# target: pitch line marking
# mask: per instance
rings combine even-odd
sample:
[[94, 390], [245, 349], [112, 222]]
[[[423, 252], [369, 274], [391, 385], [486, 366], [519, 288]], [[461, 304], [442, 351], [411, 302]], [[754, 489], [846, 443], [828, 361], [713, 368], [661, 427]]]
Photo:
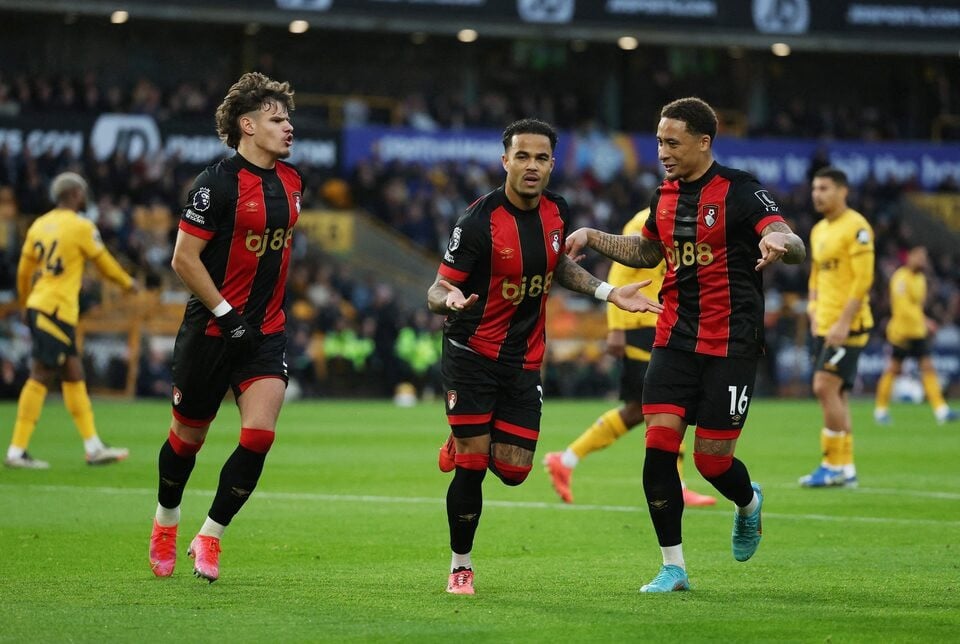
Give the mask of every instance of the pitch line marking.
[[[390, 496], [257, 491], [254, 496], [267, 500], [348, 502], [390, 504], [440, 505], [445, 501], [441, 498], [421, 497], [398, 497]], [[765, 517], [792, 520], [878, 524], [946, 526], [960, 527], [960, 520], [950, 520], [915, 518], [897, 518], [858, 516], [843, 514], [832, 515], [820, 514], [793, 514], [765, 512]], [[519, 509], [537, 509], [567, 511], [591, 511], [629, 513], [646, 513], [646, 508], [641, 506], [600, 505], [596, 504], [567, 505], [555, 502], [485, 500], [485, 506]], [[156, 495], [156, 489], [31, 484], [19, 485], [0, 483], [0, 489], [29, 489], [52, 493], [75, 492], [79, 490], [97, 492], [108, 495]], [[213, 496], [215, 490], [187, 490], [186, 494], [193, 496]], [[697, 509], [696, 514], [728, 514], [729, 510], [716, 510]], [[959, 499], [960, 494], [940, 493], [940, 498]], [[856, 493], [868, 492], [861, 488]]]

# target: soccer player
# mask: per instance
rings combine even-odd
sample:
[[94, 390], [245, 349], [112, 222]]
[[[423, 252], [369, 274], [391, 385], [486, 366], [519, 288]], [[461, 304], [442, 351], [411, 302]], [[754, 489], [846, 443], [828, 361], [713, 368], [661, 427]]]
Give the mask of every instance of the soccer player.
[[869, 301], [869, 290], [874, 280], [874, 233], [866, 218], [847, 206], [848, 184], [845, 172], [830, 166], [817, 170], [812, 180], [812, 198], [814, 209], [824, 216], [812, 229], [810, 234], [811, 262], [808, 311], [814, 340], [812, 350], [814, 362], [813, 391], [822, 408], [823, 424], [820, 435], [822, 462], [811, 474], [801, 477], [799, 482], [802, 487], [856, 487], [857, 477], [853, 457], [852, 421], [849, 407], [848, 392], [854, 385], [860, 353], [868, 341], [873, 322]]
[[87, 182], [77, 173], [65, 172], [55, 177], [51, 183], [50, 196], [56, 208], [37, 219], [28, 230], [18, 265], [17, 280], [19, 304], [25, 309], [32, 336], [31, 373], [20, 394], [12, 439], [4, 463], [8, 468], [47, 469], [50, 463], [32, 457], [26, 450], [38, 422], [47, 392], [59, 375], [64, 402], [83, 440], [87, 463], [91, 465], [109, 464], [128, 458], [128, 449], [105, 446], [96, 431], [92, 407], [86, 386], [83, 365], [76, 348], [75, 331], [79, 314], [79, 293], [86, 260], [92, 261], [104, 277], [129, 290], [136, 290], [136, 284], [104, 246], [95, 225], [77, 213], [85, 209], [89, 196]]
[[913, 358], [918, 361], [924, 391], [938, 423], [956, 420], [957, 416], [945, 402], [930, 355], [928, 335], [936, 329], [935, 322], [927, 317], [924, 312], [927, 290], [925, 271], [928, 259], [926, 247], [916, 246], [909, 251], [905, 265], [897, 269], [892, 276], [889, 285], [892, 315], [886, 330], [886, 338], [892, 349], [892, 355], [877, 386], [874, 419], [879, 424], [890, 424], [889, 402], [895, 377], [901, 373], [904, 359]]
[[171, 576], [176, 561], [176, 541], [182, 497], [199, 449], [228, 389], [232, 389], [240, 414], [239, 444], [222, 467], [218, 487], [206, 519], [187, 551], [194, 560], [194, 574], [211, 582], [219, 578], [220, 542], [225, 530], [254, 490], [275, 437], [275, 430], [287, 382], [285, 318], [283, 307], [293, 230], [299, 215], [303, 183], [298, 169], [280, 160], [289, 156], [294, 136], [289, 114], [294, 107], [294, 95], [289, 83], [275, 81], [259, 73], [246, 73], [232, 86], [215, 114], [218, 136], [237, 153], [204, 170], [194, 182], [181, 215], [172, 266], [192, 294], [175, 343], [173, 359], [172, 426], [160, 450], [158, 503], [150, 543], [150, 563], [155, 576]]
[[698, 470], [723, 496], [735, 504], [732, 543], [733, 557], [744, 562], [754, 554], [761, 539], [762, 492], [733, 452], [749, 411], [758, 361], [764, 350], [764, 302], [760, 270], [773, 262], [800, 263], [805, 259], [805, 245], [783, 220], [776, 202], [751, 174], [716, 164], [711, 151], [718, 124], [715, 112], [704, 100], [682, 97], [663, 107], [657, 130], [658, 155], [666, 175], [651, 201], [651, 212], [639, 236], [620, 236], [582, 227], [567, 238], [567, 254], [574, 256], [586, 246], [628, 266], [653, 267], [666, 258], [666, 272], [660, 294], [664, 310], [659, 316], [650, 362], [644, 381], [643, 408], [647, 430], [642, 483], [664, 563], [652, 581], [641, 587], [641, 592], [671, 592], [690, 588], [682, 548], [683, 495], [676, 460], [687, 425], [695, 424], [694, 461]]
[[474, 595], [474, 577], [471, 552], [482, 509], [482, 483], [488, 469], [509, 486], [521, 485], [530, 471], [539, 434], [542, 399], [540, 369], [545, 351], [546, 300], [553, 282], [631, 311], [659, 311], [662, 307], [639, 291], [644, 283], [615, 287], [600, 281], [564, 254], [564, 240], [569, 215], [566, 201], [546, 189], [553, 167], [557, 134], [548, 123], [527, 118], [508, 125], [503, 134], [502, 165], [507, 174], [504, 185], [478, 199], [456, 223], [435, 281], [428, 291], [428, 307], [432, 312], [446, 315], [441, 363], [446, 413], [452, 433], [440, 454], [442, 471], [456, 470], [447, 492], [447, 510], [452, 556], [447, 592]]
[[[608, 333], [607, 338], [607, 351], [622, 360], [620, 395], [625, 404], [618, 409], [610, 409], [602, 415], [579, 437], [562, 452], [551, 452], [546, 455], [544, 463], [553, 487], [562, 500], [567, 503], [573, 502], [571, 485], [573, 470], [584, 457], [591, 453], [606, 448], [643, 421], [642, 402], [643, 381], [649, 362], [656, 327], [657, 315], [651, 312], [633, 314], [624, 312], [610, 303], [607, 308]], [[649, 299], [657, 299], [664, 276], [666, 266], [663, 262], [651, 269], [629, 267], [614, 261], [608, 274], [608, 282], [614, 285], [622, 285], [649, 280], [650, 284], [642, 290]], [[682, 444], [677, 463], [683, 489], [683, 497], [685, 506], [708, 506], [717, 503], [714, 497], [700, 494], [685, 487], [682, 470], [683, 454]], [[648, 208], [637, 213], [623, 228], [622, 235], [639, 235], [650, 212]]]

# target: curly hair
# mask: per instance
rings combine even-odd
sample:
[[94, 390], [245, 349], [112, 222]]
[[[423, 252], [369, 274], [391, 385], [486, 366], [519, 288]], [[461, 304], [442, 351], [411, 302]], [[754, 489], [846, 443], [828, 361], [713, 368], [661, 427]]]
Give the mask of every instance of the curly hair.
[[249, 72], [242, 75], [238, 81], [231, 87], [216, 111], [215, 119], [218, 136], [228, 147], [236, 149], [242, 137], [238, 119], [243, 115], [261, 109], [266, 105], [274, 102], [284, 106], [289, 112], [294, 110], [294, 93], [288, 82], [275, 81], [258, 72]]
[[661, 118], [676, 119], [686, 123], [686, 130], [692, 134], [699, 135], [708, 135], [711, 139], [711, 143], [716, 137], [718, 126], [718, 119], [714, 110], [708, 103], [696, 97], [686, 97], [674, 101], [662, 107]]

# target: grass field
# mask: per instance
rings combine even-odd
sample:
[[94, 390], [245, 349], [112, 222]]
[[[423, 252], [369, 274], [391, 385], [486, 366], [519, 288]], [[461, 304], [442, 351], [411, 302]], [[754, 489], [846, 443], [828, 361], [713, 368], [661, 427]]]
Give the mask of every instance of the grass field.
[[[147, 562], [147, 543], [155, 501], [156, 457], [169, 423], [167, 403], [94, 401], [100, 433], [107, 441], [132, 448], [129, 461], [97, 470], [83, 464], [81, 444], [59, 399], [51, 398], [30, 450], [53, 465], [49, 471], [0, 471], [0, 641], [151, 641], [291, 642], [302, 641], [648, 641], [943, 642], [960, 640], [960, 425], [936, 427], [926, 406], [894, 406], [895, 426], [873, 427], [868, 401], [858, 401], [854, 409], [860, 489], [801, 490], [795, 480], [818, 463], [819, 410], [814, 402], [755, 402], [738, 454], [765, 488], [764, 541], [752, 561], [737, 564], [730, 554], [731, 507], [686, 510], [685, 550], [693, 591], [646, 597], [636, 591], [658, 571], [659, 555], [641, 491], [642, 436], [638, 433], [585, 460], [574, 475], [575, 506], [561, 505], [539, 466], [523, 486], [509, 489], [487, 476], [484, 516], [474, 548], [477, 596], [455, 598], [444, 593], [449, 555], [443, 498], [449, 478], [436, 470], [436, 450], [447, 433], [440, 402], [408, 409], [370, 401], [302, 402], [287, 405], [260, 487], [224, 536], [220, 580], [212, 586], [193, 577], [191, 563], [183, 554], [172, 579], [154, 579]], [[183, 506], [180, 553], [206, 516], [221, 464], [236, 443], [237, 413], [226, 404], [199, 458]], [[609, 405], [601, 401], [546, 401], [540, 452], [561, 449]], [[16, 406], [3, 402], [0, 415], [5, 432], [12, 424]], [[686, 476], [693, 489], [707, 492], [709, 487], [690, 466]]]

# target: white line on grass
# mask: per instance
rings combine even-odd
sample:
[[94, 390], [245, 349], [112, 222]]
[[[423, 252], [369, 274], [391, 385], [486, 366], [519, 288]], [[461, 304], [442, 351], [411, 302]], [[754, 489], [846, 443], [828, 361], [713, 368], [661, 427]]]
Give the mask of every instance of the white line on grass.
[[[361, 503], [439, 505], [443, 503], [443, 498], [421, 497], [395, 497], [389, 496], [257, 491], [255, 497], [265, 499], [300, 501], [357, 502]], [[960, 527], [960, 520], [855, 516], [844, 514], [831, 515], [821, 514], [789, 514], [765, 512], [767, 518], [810, 521], [839, 522], [853, 522], [873, 524], [916, 525], [947, 526]], [[512, 501], [484, 500], [484, 505], [496, 507], [569, 511], [590, 511], [632, 513], [646, 513], [646, 508], [639, 506], [597, 505], [584, 504], [570, 505], [553, 502]], [[17, 485], [0, 483], [0, 489], [28, 489], [53, 493], [74, 492], [78, 490], [98, 492], [109, 495], [155, 495], [156, 489], [140, 488], [98, 487], [55, 485]], [[188, 490], [187, 494], [213, 496], [214, 490]], [[960, 499], [960, 494], [940, 493], [939, 498]], [[709, 510], [697, 509], [697, 513], [720, 513], [721, 509]], [[861, 488], [855, 493], [885, 493], [879, 490], [872, 491]], [[890, 490], [886, 493], [904, 494], [902, 490]], [[918, 492], [915, 496], [931, 496]], [[729, 510], [724, 508], [723, 513], [727, 514]]]

